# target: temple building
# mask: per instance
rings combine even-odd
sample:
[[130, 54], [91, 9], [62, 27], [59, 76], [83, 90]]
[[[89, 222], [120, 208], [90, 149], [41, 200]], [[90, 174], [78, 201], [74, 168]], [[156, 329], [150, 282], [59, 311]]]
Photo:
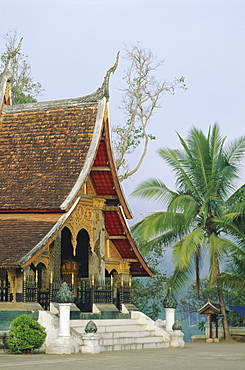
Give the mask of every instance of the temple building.
[[109, 118], [109, 78], [116, 68], [118, 60], [107, 72], [102, 85], [95, 93], [82, 97], [62, 100], [11, 105], [11, 57], [0, 77], [0, 222], [0, 302], [39, 302], [45, 310], [49, 308], [49, 303], [55, 300], [55, 294], [64, 280], [68, 283], [74, 294], [77, 306], [83, 311], [90, 311], [94, 302], [109, 302], [120, 308], [121, 303], [130, 301], [131, 278], [135, 276], [152, 276], [153, 274], [141, 255], [133, 239], [127, 222], [132, 216], [117, 176], [111, 145]]

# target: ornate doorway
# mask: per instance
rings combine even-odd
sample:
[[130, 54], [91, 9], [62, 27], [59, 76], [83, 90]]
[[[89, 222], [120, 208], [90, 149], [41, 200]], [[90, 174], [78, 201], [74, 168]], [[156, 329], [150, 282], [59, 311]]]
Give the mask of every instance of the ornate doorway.
[[81, 284], [81, 278], [88, 278], [89, 274], [89, 258], [90, 244], [88, 232], [84, 229], [82, 229], [78, 232], [76, 240], [76, 244], [75, 248], [72, 244], [72, 235], [70, 230], [67, 226], [62, 230], [61, 239], [61, 266], [62, 280], [66, 281], [72, 290], [75, 296], [76, 297]]

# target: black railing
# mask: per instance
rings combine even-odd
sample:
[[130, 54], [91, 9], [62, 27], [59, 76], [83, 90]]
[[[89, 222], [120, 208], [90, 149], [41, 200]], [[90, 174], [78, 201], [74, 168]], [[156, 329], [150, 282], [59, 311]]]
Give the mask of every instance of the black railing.
[[93, 287], [92, 285], [93, 295], [93, 303], [112, 303], [113, 295], [113, 290], [111, 286], [109, 285], [94, 285]]
[[82, 278], [81, 283], [77, 290], [77, 297], [75, 300], [76, 305], [78, 306], [80, 310], [84, 312], [88, 312], [91, 311], [92, 307], [92, 299], [93, 293], [92, 295], [90, 280], [88, 279], [83, 279]]
[[[130, 303], [131, 299], [131, 287], [125, 286], [115, 287], [112, 283], [108, 282], [107, 284], [97, 284], [91, 279], [82, 279], [81, 282], [77, 288], [77, 296], [74, 301], [81, 311], [86, 312], [91, 312], [92, 310], [93, 303], [114, 303], [119, 310], [121, 310], [122, 303]], [[39, 288], [37, 279], [24, 275], [23, 288], [23, 302], [35, 302], [40, 303], [45, 310], [49, 309], [50, 302], [55, 302], [57, 290], [58, 291], [61, 284], [50, 284], [49, 288], [45, 289]], [[0, 301], [5, 302], [10, 302], [12, 297], [10, 293], [10, 285], [7, 279], [0, 279]], [[70, 287], [72, 292], [74, 287], [72, 284]]]
[[[131, 303], [131, 286], [121, 286], [117, 288], [112, 285], [108, 284], [102, 285], [104, 284], [94, 284], [88, 279], [83, 279], [79, 288], [78, 289], [78, 295], [76, 301], [77, 306], [79, 307], [81, 311], [86, 312], [91, 312], [93, 303], [103, 303], [105, 304], [110, 303], [114, 303], [119, 310], [121, 310], [122, 303]], [[114, 298], [114, 291], [115, 295], [116, 298]]]

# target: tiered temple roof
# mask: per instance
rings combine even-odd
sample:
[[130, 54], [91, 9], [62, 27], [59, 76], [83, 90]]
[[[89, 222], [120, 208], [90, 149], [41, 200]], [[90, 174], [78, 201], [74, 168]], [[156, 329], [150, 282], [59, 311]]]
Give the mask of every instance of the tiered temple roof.
[[0, 108], [0, 241], [0, 267], [24, 267], [44, 251], [60, 232], [75, 206], [81, 197], [89, 198], [93, 196], [84, 190], [84, 185], [92, 187], [96, 196], [105, 200], [104, 210], [106, 231], [122, 257], [131, 263], [132, 275], [141, 276], [151, 276], [152, 272], [146, 264], [134, 242], [125, 218], [132, 218], [131, 212], [126, 201], [118, 179], [113, 158], [110, 137], [108, 111], [109, 92], [108, 87], [109, 76], [116, 68], [117, 63], [107, 72], [102, 86], [93, 94], [80, 98], [16, 105], [11, 105], [11, 100], [8, 94], [7, 87], [10, 80], [10, 67], [6, 68], [0, 78]]

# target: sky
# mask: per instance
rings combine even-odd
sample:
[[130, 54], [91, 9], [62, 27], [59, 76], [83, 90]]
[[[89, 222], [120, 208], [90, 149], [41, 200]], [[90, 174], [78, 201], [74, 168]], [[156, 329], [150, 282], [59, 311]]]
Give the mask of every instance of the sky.
[[[164, 64], [157, 74], [158, 79], [171, 81], [177, 77], [184, 76], [188, 89], [187, 91], [178, 90], [175, 95], [163, 95], [162, 108], [155, 113], [148, 130], [158, 138], [150, 146], [144, 164], [134, 177], [122, 185], [134, 216], [134, 223], [151, 212], [162, 209], [162, 205], [133, 198], [129, 195], [139, 183], [150, 177], [160, 177], [169, 187], [174, 188], [174, 179], [173, 175], [157, 154], [157, 149], [165, 147], [180, 148], [176, 132], [185, 138], [189, 130], [194, 126], [201, 129], [206, 133], [210, 125], [218, 121], [222, 134], [230, 141], [244, 134], [245, 110], [245, 0], [97, 0], [0, 0], [0, 36], [15, 29], [23, 37], [22, 52], [28, 56], [34, 80], [41, 82], [46, 92], [38, 99], [42, 101], [84, 96], [93, 92], [100, 87], [106, 72], [114, 63], [117, 51], [122, 51], [118, 68], [110, 80], [110, 125], [123, 124], [123, 117], [119, 108], [121, 99], [121, 89], [124, 85], [123, 76], [127, 65], [123, 57], [124, 45], [135, 45], [139, 42], [143, 48], [148, 48], [160, 59], [164, 59]], [[0, 37], [0, 53], [5, 51], [5, 41]]]

